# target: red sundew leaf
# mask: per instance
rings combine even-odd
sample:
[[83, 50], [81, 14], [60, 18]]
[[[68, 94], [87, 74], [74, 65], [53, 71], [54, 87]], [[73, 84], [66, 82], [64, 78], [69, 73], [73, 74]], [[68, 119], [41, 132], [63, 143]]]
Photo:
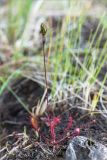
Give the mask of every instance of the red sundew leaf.
[[61, 120], [59, 116], [58, 117], [54, 117], [52, 121], [54, 126], [58, 125], [59, 124]]
[[60, 117], [54, 117], [52, 121], [50, 123], [50, 132], [53, 144], [54, 143], [56, 142], [56, 140], [55, 128], [60, 122]]
[[73, 136], [77, 136], [80, 135], [80, 128], [75, 128], [74, 133], [73, 131]]
[[49, 116], [47, 117], [42, 118], [42, 119], [47, 126], [49, 127], [51, 138], [50, 142], [55, 144], [56, 142], [56, 135], [55, 130], [56, 126], [60, 123], [61, 119], [60, 116], [54, 117], [52, 118]]
[[50, 128], [51, 137], [53, 142], [57, 141], [56, 140], [55, 127], [54, 125], [51, 125]]
[[64, 129], [65, 132], [69, 130], [72, 126], [73, 122], [73, 120], [72, 116], [69, 116], [67, 127]]
[[45, 123], [48, 127], [49, 126], [52, 124], [56, 126], [59, 122], [60, 124], [60, 120], [61, 120], [59, 116], [57, 117], [52, 118], [52, 119], [48, 117], [49, 118], [42, 118], [42, 119]]

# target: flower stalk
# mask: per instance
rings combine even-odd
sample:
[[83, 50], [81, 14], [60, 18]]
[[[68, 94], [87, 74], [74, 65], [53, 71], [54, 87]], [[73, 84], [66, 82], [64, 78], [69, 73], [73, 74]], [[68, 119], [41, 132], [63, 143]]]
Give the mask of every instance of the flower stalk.
[[46, 62], [45, 49], [46, 37], [45, 37], [47, 30], [47, 28], [45, 24], [43, 22], [41, 25], [40, 32], [41, 36], [42, 34], [42, 44], [43, 52], [44, 62], [44, 66], [45, 78], [45, 82], [47, 94], [46, 93], [47, 104], [47, 108], [48, 106], [48, 87], [47, 74]]

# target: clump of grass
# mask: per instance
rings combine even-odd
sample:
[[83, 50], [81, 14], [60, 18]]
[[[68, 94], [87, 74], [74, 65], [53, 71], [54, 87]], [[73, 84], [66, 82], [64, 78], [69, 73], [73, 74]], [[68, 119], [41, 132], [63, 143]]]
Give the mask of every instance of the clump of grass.
[[[53, 64], [54, 68], [53, 67], [55, 74], [54, 73], [52, 93], [54, 99], [61, 96], [57, 94], [59, 94], [62, 92], [64, 84], [65, 85], [71, 85], [75, 86], [76, 85], [80, 88], [77, 92], [78, 95], [82, 90], [83, 99], [84, 98], [87, 104], [87, 101], [88, 102], [93, 105], [93, 102], [90, 102], [89, 99], [91, 91], [96, 84], [97, 84], [102, 91], [102, 89], [106, 90], [107, 89], [105, 85], [105, 84], [107, 77], [105, 74], [104, 78], [101, 82], [99, 78], [101, 71], [105, 64], [107, 59], [106, 48], [107, 50], [107, 41], [105, 41], [103, 46], [101, 49], [100, 45], [105, 32], [107, 32], [106, 28], [103, 24], [105, 17], [105, 15], [101, 15], [103, 16], [99, 19], [99, 22], [95, 32], [94, 33], [89, 35], [89, 40], [87, 41], [88, 47], [82, 49], [81, 42], [82, 37], [81, 33], [83, 28], [84, 22], [88, 19], [83, 15], [81, 15], [76, 21], [74, 18], [74, 23], [76, 23], [77, 27], [72, 30], [68, 32], [67, 31], [67, 26], [69, 26], [71, 20], [69, 16], [65, 17], [63, 22], [62, 29], [60, 33], [57, 33], [62, 36], [55, 40], [54, 46], [56, 53], [51, 58], [50, 63]], [[98, 103], [99, 99], [98, 97], [96, 104], [94, 108], [95, 110]], [[57, 83], [57, 79], [61, 79], [58, 82], [58, 86]], [[101, 97], [101, 93], [99, 89], [99, 94]], [[85, 105], [86, 109], [89, 106]], [[83, 61], [82, 59], [81, 57], [83, 57]]]

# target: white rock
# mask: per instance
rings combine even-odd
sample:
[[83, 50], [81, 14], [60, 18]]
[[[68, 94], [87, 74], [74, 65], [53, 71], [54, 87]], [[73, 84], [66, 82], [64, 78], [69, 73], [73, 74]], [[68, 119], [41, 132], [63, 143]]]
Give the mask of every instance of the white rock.
[[74, 137], [70, 142], [66, 152], [66, 160], [107, 160], [107, 147], [106, 147], [100, 143], [97, 142], [90, 139], [86, 137], [80, 136], [76, 136], [78, 137]]

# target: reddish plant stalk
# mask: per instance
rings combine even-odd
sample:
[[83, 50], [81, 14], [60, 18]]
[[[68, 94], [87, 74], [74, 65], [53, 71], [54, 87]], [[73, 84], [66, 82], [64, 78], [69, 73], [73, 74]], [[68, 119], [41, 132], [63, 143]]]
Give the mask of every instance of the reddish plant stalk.
[[45, 50], [45, 37], [46, 36], [42, 35], [42, 41], [43, 53], [44, 61], [44, 65], [45, 79], [45, 83], [47, 92], [46, 92], [47, 106], [48, 108], [48, 88], [47, 75], [46, 63]]

